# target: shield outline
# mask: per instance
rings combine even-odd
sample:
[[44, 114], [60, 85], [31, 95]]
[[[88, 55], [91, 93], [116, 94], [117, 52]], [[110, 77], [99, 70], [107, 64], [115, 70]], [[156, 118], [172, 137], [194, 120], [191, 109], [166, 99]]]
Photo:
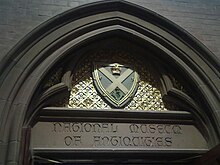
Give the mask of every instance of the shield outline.
[[[103, 86], [99, 77], [98, 70], [98, 69], [102, 67], [108, 66], [112, 63], [104, 64], [103, 63], [105, 62], [95, 62], [93, 63], [94, 69], [92, 74], [94, 82], [95, 85], [94, 85], [98, 92], [103, 96], [105, 100], [115, 107], [118, 108], [120, 108], [126, 105], [132, 98], [136, 92], [138, 87], [139, 76], [137, 72], [133, 70], [134, 76], [133, 84], [132, 85], [130, 89], [127, 90], [129, 90], [122, 99], [118, 101], [108, 92], [107, 91]], [[122, 65], [126, 68], [131, 68], [124, 65]], [[108, 78], [107, 75], [106, 77]]]

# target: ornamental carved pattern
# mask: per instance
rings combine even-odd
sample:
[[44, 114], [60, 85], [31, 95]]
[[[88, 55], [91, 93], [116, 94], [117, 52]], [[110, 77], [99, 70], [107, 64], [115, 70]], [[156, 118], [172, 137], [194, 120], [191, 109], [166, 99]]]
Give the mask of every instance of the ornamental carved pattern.
[[164, 105], [162, 98], [161, 93], [159, 89], [160, 85], [158, 81], [155, 77], [155, 75], [150, 72], [151, 68], [147, 64], [147, 66], [142, 63], [133, 57], [133, 56], [126, 52], [118, 51], [100, 51], [93, 54], [88, 57], [79, 63], [79, 64], [74, 75], [72, 88], [70, 94], [68, 106], [70, 108], [74, 108], [97, 109], [109, 109], [114, 108], [110, 103], [105, 101], [100, 93], [99, 93], [94, 85], [94, 81], [92, 77], [92, 73], [94, 68], [93, 65], [94, 61], [97, 60], [101, 61], [104, 64], [108, 64], [117, 62], [118, 63], [124, 65], [124, 64], [128, 65], [139, 74], [139, 78], [137, 90], [133, 95], [131, 101], [126, 104], [122, 109], [131, 110], [142, 110], [161, 111], [165, 111], [167, 110]]

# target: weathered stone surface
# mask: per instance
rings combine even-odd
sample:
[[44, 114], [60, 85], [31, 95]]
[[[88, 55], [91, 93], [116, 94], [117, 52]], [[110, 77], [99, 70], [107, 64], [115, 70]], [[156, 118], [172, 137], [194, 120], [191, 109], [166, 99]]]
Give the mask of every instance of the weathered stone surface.
[[[216, 0], [209, 1], [203, 0], [198, 0], [192, 1], [184, 0], [180, 1], [160, 0], [153, 1], [147, 0], [128, 0], [128, 1], [144, 7], [149, 9], [169, 19], [186, 30], [199, 40], [213, 52], [220, 59], [220, 47], [219, 49], [220, 41], [220, 1]], [[50, 18], [60, 13], [72, 8], [92, 2], [95, 2], [99, 0], [54, 0], [35, 0], [31, 1], [23, 0], [0, 0], [0, 61], [6, 53], [22, 38], [29, 32], [37, 26]]]

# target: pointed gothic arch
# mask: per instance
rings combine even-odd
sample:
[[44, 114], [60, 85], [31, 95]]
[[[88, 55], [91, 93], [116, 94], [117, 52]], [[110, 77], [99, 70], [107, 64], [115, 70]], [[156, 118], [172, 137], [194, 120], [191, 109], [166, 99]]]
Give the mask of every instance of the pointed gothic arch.
[[[47, 21], [35, 29], [30, 33], [13, 48], [1, 62], [0, 68], [0, 89], [2, 104], [1, 108], [0, 139], [1, 145], [4, 153], [1, 158], [3, 163], [12, 162], [19, 162], [19, 156], [22, 155], [25, 149], [21, 147], [28, 141], [22, 134], [22, 129], [29, 127], [33, 114], [38, 114], [33, 107], [34, 97], [38, 90], [39, 86], [54, 66], [63, 61], [71, 52], [79, 50], [87, 46], [104, 38], [118, 37], [154, 51], [156, 58], [170, 65], [172, 69], [176, 69], [175, 75], [179, 74], [183, 75], [182, 81], [186, 81], [198, 98], [197, 102], [202, 108], [194, 107], [194, 113], [204, 135], [208, 140], [209, 148], [213, 147], [219, 143], [220, 135], [220, 120], [216, 113], [220, 106], [219, 81], [219, 60], [207, 49], [198, 41], [184, 30], [170, 21], [159, 15], [149, 10], [123, 1], [106, 1], [87, 5], [70, 10], [59, 15]], [[178, 91], [172, 90], [169, 81], [164, 76], [164, 89], [171, 94], [193, 107], [195, 103], [184, 95], [178, 94]], [[80, 59], [80, 53], [73, 58]], [[59, 88], [67, 88], [65, 85]]]

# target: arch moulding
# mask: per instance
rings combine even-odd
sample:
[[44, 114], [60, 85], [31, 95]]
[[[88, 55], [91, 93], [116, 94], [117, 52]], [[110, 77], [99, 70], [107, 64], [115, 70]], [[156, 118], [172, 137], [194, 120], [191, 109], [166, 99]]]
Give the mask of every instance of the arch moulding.
[[184, 80], [197, 92], [199, 101], [202, 108], [194, 113], [206, 131], [210, 147], [211, 148], [219, 143], [220, 135], [220, 118], [216, 115], [220, 108], [220, 96], [219, 92], [220, 88], [219, 72], [218, 68], [220, 68], [219, 60], [207, 49], [202, 44], [181, 28], [163, 17], [151, 11], [135, 5], [122, 1], [105, 1], [86, 5], [73, 9], [58, 15], [39, 26], [30, 33], [14, 47], [0, 63], [0, 114], [1, 118], [0, 125], [0, 164], [6, 164], [10, 162], [14, 162], [18, 163], [23, 150], [21, 150], [22, 143], [25, 143], [25, 139], [22, 139], [22, 128], [29, 127], [30, 116], [34, 113], [30, 106], [33, 96], [37, 91], [39, 85], [48, 73], [51, 68], [64, 59], [67, 54], [102, 38], [115, 37], [123, 38], [129, 41], [157, 50], [157, 58], [176, 69], [176, 74], [181, 74]]

